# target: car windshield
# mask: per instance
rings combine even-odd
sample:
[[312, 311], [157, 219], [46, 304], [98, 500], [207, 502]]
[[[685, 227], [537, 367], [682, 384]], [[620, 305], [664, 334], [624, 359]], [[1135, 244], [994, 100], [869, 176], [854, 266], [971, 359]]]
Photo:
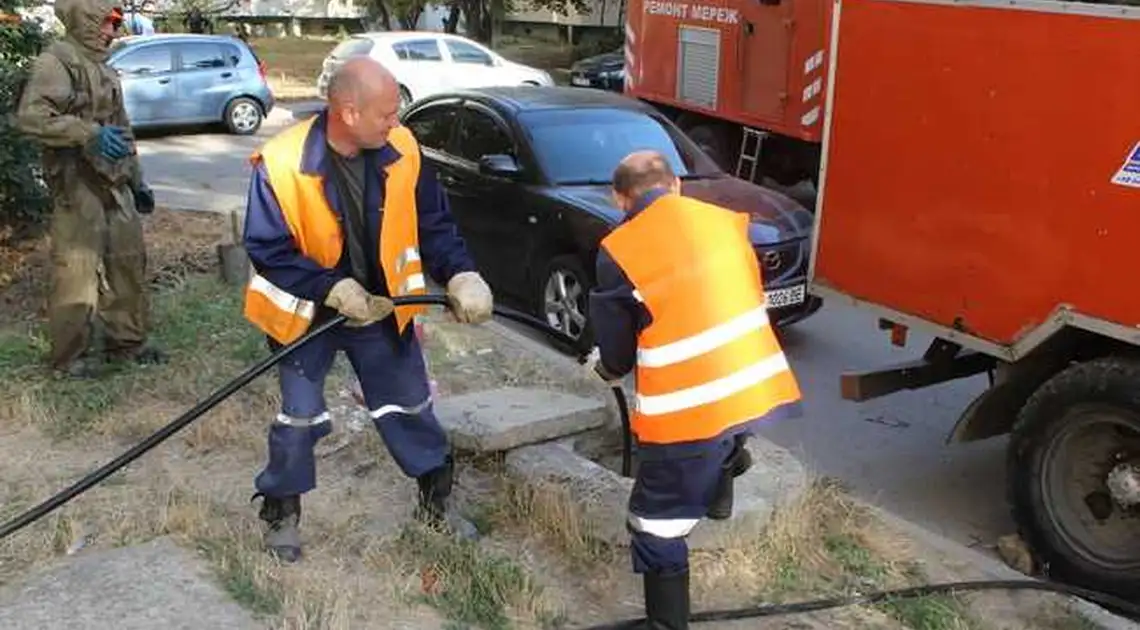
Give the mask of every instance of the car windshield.
[[519, 122], [529, 135], [536, 157], [551, 183], [558, 185], [599, 185], [612, 183], [612, 173], [619, 162], [631, 152], [642, 150], [654, 150], [664, 155], [681, 179], [695, 179], [720, 175], [721, 171], [692, 141], [660, 119], [645, 113], [633, 110], [597, 107], [577, 109], [531, 111], [519, 115]]

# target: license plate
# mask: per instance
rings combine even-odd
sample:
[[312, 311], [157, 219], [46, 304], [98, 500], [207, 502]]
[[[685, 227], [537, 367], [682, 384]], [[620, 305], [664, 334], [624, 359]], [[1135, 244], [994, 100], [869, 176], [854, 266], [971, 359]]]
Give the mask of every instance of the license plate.
[[806, 285], [797, 285], [797, 286], [767, 291], [766, 296], [768, 308], [777, 308], [795, 305], [804, 302], [806, 295]]
[[592, 84], [589, 79], [585, 77], [571, 77], [571, 84], [577, 86], [583, 86], [588, 87]]

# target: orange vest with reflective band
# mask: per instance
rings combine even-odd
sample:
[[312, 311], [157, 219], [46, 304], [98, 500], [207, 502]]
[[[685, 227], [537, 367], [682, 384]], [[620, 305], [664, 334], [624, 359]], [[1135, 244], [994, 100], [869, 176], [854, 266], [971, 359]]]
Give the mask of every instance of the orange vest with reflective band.
[[[259, 160], [264, 163], [270, 184], [289, 228], [302, 254], [328, 268], [335, 267], [341, 257], [345, 239], [335, 213], [324, 196], [323, 178], [301, 172], [302, 155], [306, 139], [316, 116], [285, 130], [267, 142], [250, 160], [256, 165]], [[418, 224], [415, 192], [420, 169], [420, 154], [418, 144], [410, 131], [402, 126], [391, 130], [388, 141], [401, 155], [400, 159], [388, 166], [379, 243], [379, 260], [391, 297], [426, 294], [418, 244]], [[303, 335], [311, 325], [319, 305], [290, 294], [255, 273], [246, 288], [244, 314], [250, 322], [282, 344], [288, 344]], [[403, 306], [394, 310], [398, 328], [403, 333], [411, 319], [427, 309], [423, 306]]]
[[[652, 323], [640, 333], [637, 346], [636, 399], [631, 419], [631, 430], [643, 444], [669, 444], [712, 439], [735, 426], [759, 419], [778, 407], [801, 400], [800, 390], [770, 325], [759, 265], [748, 238], [748, 216], [674, 194], [666, 194], [610, 233], [600, 243], [630, 279], [637, 298], [651, 313]], [[668, 252], [652, 245], [668, 242]]]

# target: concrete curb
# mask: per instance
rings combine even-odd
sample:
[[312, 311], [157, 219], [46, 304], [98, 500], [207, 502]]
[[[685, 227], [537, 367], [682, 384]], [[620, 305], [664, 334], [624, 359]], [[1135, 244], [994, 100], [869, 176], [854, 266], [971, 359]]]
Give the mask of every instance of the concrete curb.
[[[872, 504], [862, 502], [885, 522], [936, 550], [949, 556], [959, 558], [984, 575], [984, 579], [1001, 580], [1026, 580], [1031, 578], [1014, 570], [998, 560], [935, 533]], [[1102, 630], [1140, 630], [1140, 625], [1110, 612], [1096, 604], [1077, 597], [1057, 594], [1066, 601], [1068, 610], [1093, 626]], [[574, 364], [572, 360], [558, 352], [497, 322], [492, 322], [487, 325], [494, 327], [496, 332], [549, 360], [559, 362], [568, 369], [573, 369]]]
[[[1014, 570], [1002, 562], [973, 549], [960, 544], [876, 506], [862, 502], [886, 523], [909, 535], [918, 541], [946, 555], [960, 559], [984, 575], [981, 579], [994, 580], [1029, 580], [1034, 579]], [[1065, 600], [1069, 611], [1094, 627], [1104, 630], [1140, 630], [1140, 625], [1110, 612], [1096, 604], [1077, 597], [1058, 594], [1055, 596]]]

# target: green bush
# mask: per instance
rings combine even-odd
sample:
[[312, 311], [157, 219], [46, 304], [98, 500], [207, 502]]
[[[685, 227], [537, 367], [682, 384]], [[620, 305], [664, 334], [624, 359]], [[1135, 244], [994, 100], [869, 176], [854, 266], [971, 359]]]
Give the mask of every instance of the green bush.
[[7, 0], [0, 0], [0, 13], [5, 19], [0, 23], [0, 109], [0, 180], [0, 226], [24, 228], [42, 223], [50, 207], [50, 197], [40, 175], [38, 144], [14, 129], [14, 119], [17, 90], [26, 77], [31, 62], [50, 38], [50, 34], [41, 29], [37, 22], [21, 19], [16, 14], [17, 4]]

